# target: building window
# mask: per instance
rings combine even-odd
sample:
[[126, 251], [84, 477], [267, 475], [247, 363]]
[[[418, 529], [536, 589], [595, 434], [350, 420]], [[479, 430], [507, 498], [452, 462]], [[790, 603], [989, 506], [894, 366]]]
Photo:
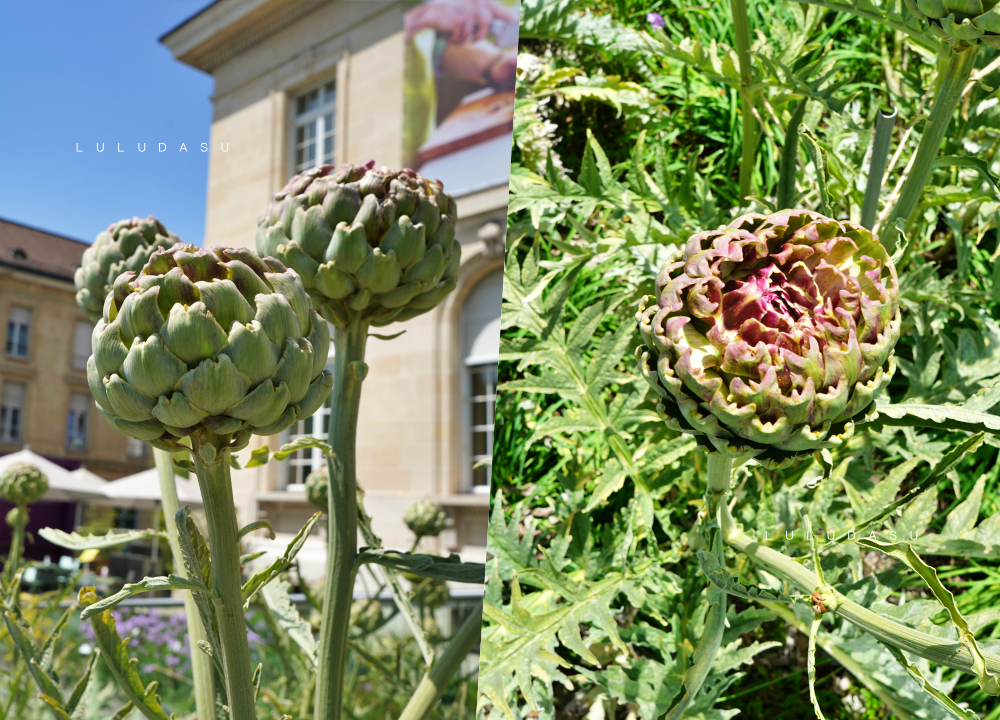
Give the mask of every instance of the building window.
[[126, 437], [126, 456], [131, 459], [143, 459], [147, 457], [148, 449], [148, 444], [144, 441], [129, 437]]
[[462, 311], [462, 342], [464, 415], [463, 419], [464, 481], [467, 488], [474, 492], [489, 492], [492, 471], [487, 463], [492, 457], [494, 429], [494, 414], [500, 329], [500, 312], [503, 276], [500, 270], [480, 280], [468, 296]]
[[23, 419], [25, 399], [25, 385], [7, 383], [3, 385], [0, 395], [0, 442], [20, 442], [22, 435]]
[[335, 122], [336, 118], [336, 94], [335, 83], [331, 81], [298, 96], [294, 104], [294, 174], [316, 166], [334, 163]]
[[88, 419], [90, 403], [90, 395], [74, 394], [70, 398], [70, 404], [67, 418], [66, 441], [66, 449], [77, 450], [86, 450], [87, 444]]
[[71, 363], [72, 369], [85, 370], [91, 353], [91, 339], [93, 328], [91, 323], [83, 321], [75, 323], [73, 341], [73, 354]]
[[28, 358], [28, 343], [31, 320], [31, 311], [26, 309], [14, 307], [10, 309], [8, 324], [6, 352], [10, 356]]
[[[302, 490], [307, 476], [315, 470], [326, 464], [326, 457], [317, 447], [298, 451], [290, 456], [285, 460], [282, 475], [285, 490]], [[312, 416], [298, 421], [292, 428], [282, 434], [282, 444], [292, 441], [305, 436], [311, 436], [326, 440], [329, 430], [330, 402], [328, 398], [323, 406]]]

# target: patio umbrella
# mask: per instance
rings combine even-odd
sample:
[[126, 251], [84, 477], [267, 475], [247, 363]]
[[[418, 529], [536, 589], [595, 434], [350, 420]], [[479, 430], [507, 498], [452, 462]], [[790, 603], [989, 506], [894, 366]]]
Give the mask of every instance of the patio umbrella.
[[[157, 468], [152, 468], [106, 484], [104, 494], [107, 499], [101, 503], [123, 508], [155, 508], [159, 506], [162, 498]], [[178, 498], [180, 506], [189, 505], [196, 507], [204, 506], [198, 484], [180, 476], [175, 476]]]
[[0, 474], [11, 465], [21, 462], [33, 465], [48, 477], [49, 489], [42, 500], [67, 502], [88, 501], [104, 496], [107, 483], [92, 473], [77, 475], [33, 452], [26, 446], [22, 450], [0, 457]]

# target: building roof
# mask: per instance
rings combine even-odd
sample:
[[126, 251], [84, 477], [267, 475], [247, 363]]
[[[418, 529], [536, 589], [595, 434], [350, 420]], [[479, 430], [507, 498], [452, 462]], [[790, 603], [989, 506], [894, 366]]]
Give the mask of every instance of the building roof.
[[12, 221], [0, 218], [0, 265], [61, 279], [72, 280], [76, 268], [80, 265], [83, 253], [90, 244], [85, 242], [53, 233]]

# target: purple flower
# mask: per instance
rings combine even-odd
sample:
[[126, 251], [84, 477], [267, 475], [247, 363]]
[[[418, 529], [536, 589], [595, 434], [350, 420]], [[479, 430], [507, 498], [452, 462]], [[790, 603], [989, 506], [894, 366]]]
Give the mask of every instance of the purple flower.
[[181, 658], [174, 655], [168, 655], [166, 658], [166, 662], [169, 667], [175, 667], [180, 664]]
[[647, 22], [654, 28], [662, 30], [665, 29], [665, 22], [662, 16], [658, 13], [654, 12], [649, 12], [646, 17]]
[[155, 668], [152, 664], [145, 664], [143, 670], [144, 674], [148, 674], [153, 672]]

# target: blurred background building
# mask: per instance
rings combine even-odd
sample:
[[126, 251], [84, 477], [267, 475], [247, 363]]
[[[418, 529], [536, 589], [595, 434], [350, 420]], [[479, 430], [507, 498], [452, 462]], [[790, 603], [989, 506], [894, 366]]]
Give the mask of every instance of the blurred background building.
[[[453, 3], [328, 0], [218, 0], [160, 38], [177, 60], [214, 76], [205, 244], [255, 246], [256, 222], [272, 196], [296, 173], [318, 164], [365, 163], [415, 169], [441, 181], [457, 201], [463, 255], [458, 288], [442, 305], [412, 321], [379, 329], [381, 335], [404, 334], [388, 341], [370, 337], [358, 437], [358, 476], [375, 529], [389, 547], [408, 548], [413, 538], [401, 519], [405, 508], [418, 498], [431, 497], [448, 509], [450, 527], [436, 541], [438, 551], [457, 552], [468, 560], [485, 561], [489, 479], [502, 291], [503, 230], [506, 218], [517, 18], [517, 2], [496, 2], [494, 21], [460, 36], [432, 14]], [[240, 523], [266, 517], [278, 533], [277, 541], [253, 538], [257, 548], [279, 552], [313, 512], [302, 487], [307, 474], [325, 461], [318, 451], [303, 451], [285, 461], [233, 473]], [[264, 441], [274, 449], [299, 435], [326, 436], [328, 408], [278, 437], [255, 439], [243, 455]], [[299, 555], [305, 573], [314, 577], [324, 572], [325, 544], [319, 537]]]

